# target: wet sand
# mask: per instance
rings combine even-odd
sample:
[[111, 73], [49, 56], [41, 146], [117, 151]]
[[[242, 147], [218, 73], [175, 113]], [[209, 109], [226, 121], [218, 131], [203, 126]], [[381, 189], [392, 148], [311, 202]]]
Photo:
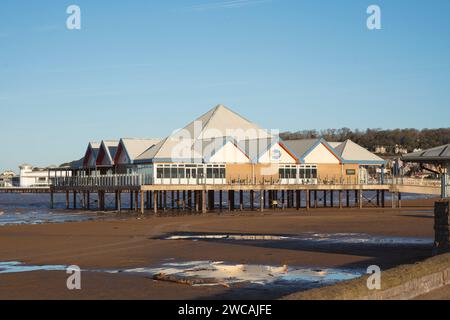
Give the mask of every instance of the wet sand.
[[[310, 232], [327, 233], [365, 233], [371, 235], [405, 237], [433, 238], [433, 215], [430, 200], [420, 200], [408, 204], [421, 206], [398, 210], [359, 209], [321, 209], [309, 211], [266, 212], [262, 215], [256, 212], [247, 212], [234, 214], [168, 217], [147, 217], [140, 219], [132, 218], [114, 221], [91, 221], [54, 224], [5, 226], [0, 228], [0, 262], [19, 261], [32, 265], [77, 265], [86, 270], [127, 269], [155, 266], [170, 261], [224, 261], [232, 263], [299, 266], [309, 267], [364, 268], [374, 264], [386, 269], [401, 264], [425, 259], [431, 255], [431, 246], [393, 246], [383, 247], [366, 245], [344, 244], [304, 246], [294, 242], [267, 241], [243, 242], [178, 240], [174, 241], [163, 240], [164, 236], [179, 232], [198, 233], [297, 235]], [[293, 289], [267, 287], [259, 290], [235, 288], [231, 289], [219, 286], [198, 287], [153, 280], [142, 275], [110, 274], [95, 272], [82, 272], [82, 291], [69, 291], [66, 287], [67, 273], [60, 271], [37, 271], [25, 273], [0, 274], [0, 299], [226, 299], [233, 298], [262, 299], [275, 299], [289, 293]]]

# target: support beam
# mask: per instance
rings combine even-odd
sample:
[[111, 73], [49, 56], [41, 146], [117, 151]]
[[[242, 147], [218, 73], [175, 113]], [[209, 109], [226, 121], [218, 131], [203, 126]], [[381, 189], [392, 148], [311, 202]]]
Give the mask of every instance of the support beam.
[[118, 212], [121, 212], [122, 208], [121, 197], [121, 191], [117, 191], [117, 208]]
[[264, 196], [264, 192], [262, 191], [261, 190], [259, 194], [260, 200], [260, 211], [261, 213], [264, 212], [264, 205], [265, 201]]
[[77, 191], [74, 190], [73, 193], [73, 208], [74, 210], [77, 209]]
[[70, 196], [69, 191], [66, 191], [66, 209], [70, 209]]
[[145, 201], [144, 193], [145, 192], [141, 191], [140, 196], [140, 213], [143, 215], [145, 212], [145, 206], [144, 199]]
[[54, 193], [52, 189], [50, 192], [50, 208], [53, 209], [54, 209]]
[[205, 214], [207, 213], [207, 209], [206, 198], [207, 197], [206, 190], [203, 190], [202, 193], [202, 213]]
[[308, 211], [310, 208], [310, 202], [311, 192], [310, 190], [306, 190], [306, 210]]
[[301, 206], [301, 192], [300, 190], [296, 190], [296, 210], [300, 210]]
[[158, 191], [154, 191], [153, 194], [153, 205], [154, 213], [157, 214], [158, 214], [158, 204], [159, 206], [158, 199]]

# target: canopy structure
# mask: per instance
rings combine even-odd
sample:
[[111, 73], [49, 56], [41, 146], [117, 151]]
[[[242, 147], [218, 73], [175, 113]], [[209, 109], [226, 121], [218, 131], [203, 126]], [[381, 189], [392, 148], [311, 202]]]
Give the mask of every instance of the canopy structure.
[[449, 191], [449, 187], [448, 183], [449, 179], [450, 161], [450, 144], [441, 146], [425, 150], [404, 155], [402, 158], [403, 161], [410, 162], [414, 162], [424, 164], [432, 164], [438, 166], [440, 170], [439, 171], [441, 178], [441, 198], [447, 198], [450, 196]]

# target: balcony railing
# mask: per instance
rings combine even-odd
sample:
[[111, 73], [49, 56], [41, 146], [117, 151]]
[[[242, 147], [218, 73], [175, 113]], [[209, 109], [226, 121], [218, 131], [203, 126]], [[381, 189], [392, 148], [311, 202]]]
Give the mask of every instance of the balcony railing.
[[219, 178], [190, 178], [154, 179], [152, 175], [146, 174], [116, 174], [112, 175], [88, 176], [62, 177], [57, 177], [52, 179], [53, 186], [57, 188], [78, 187], [94, 187], [115, 188], [138, 187], [145, 185], [382, 185], [402, 185], [419, 186], [440, 187], [440, 180], [434, 180], [407, 178], [387, 178], [382, 181], [380, 179], [370, 178], [365, 180], [355, 179], [338, 179], [320, 178], [322, 177], [307, 179], [283, 179], [265, 178], [257, 180], [255, 179], [232, 179], [229, 181], [223, 177]]

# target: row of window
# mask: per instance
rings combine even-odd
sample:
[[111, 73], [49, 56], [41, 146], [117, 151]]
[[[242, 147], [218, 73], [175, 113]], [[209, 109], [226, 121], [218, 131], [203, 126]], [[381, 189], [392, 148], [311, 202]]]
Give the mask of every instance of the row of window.
[[206, 170], [206, 179], [225, 179], [226, 176], [225, 165], [208, 165], [204, 166], [190, 165], [157, 165], [156, 173], [157, 179], [190, 179], [205, 178], [205, 168]]
[[[298, 178], [301, 179], [317, 179], [317, 167], [313, 166], [301, 166], [298, 171]], [[286, 166], [279, 169], [279, 173], [280, 179], [297, 179], [297, 167], [295, 166]]]

